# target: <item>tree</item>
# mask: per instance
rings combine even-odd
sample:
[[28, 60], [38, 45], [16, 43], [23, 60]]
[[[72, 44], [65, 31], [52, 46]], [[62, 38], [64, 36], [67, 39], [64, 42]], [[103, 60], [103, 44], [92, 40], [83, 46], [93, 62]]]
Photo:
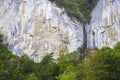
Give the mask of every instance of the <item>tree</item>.
[[22, 73], [26, 75], [32, 72], [33, 72], [34, 62], [30, 59], [29, 59], [27, 55], [23, 55], [25, 56], [22, 56], [21, 61], [22, 65], [21, 63], [21, 69]]
[[71, 65], [67, 66], [67, 67], [62, 74], [61, 74], [56, 78], [59, 80], [77, 80], [76, 73], [77, 71], [75, 70], [77, 70], [75, 66]]
[[[92, 57], [85, 61], [84, 62], [85, 67], [84, 72], [84, 79], [87, 80], [118, 80], [120, 79], [119, 75], [120, 77], [120, 53], [118, 57], [118, 53], [116, 51], [116, 47], [115, 50], [112, 49], [108, 47], [104, 47], [100, 49], [95, 51], [95, 52]], [[120, 50], [120, 47], [118, 47], [119, 48]]]
[[57, 65], [54, 61], [54, 60], [51, 55], [46, 55], [41, 62], [37, 64], [36, 70], [35, 70], [39, 80], [56, 80], [56, 76], [58, 75], [59, 71], [59, 69]]
[[37, 78], [35, 73], [31, 73], [30, 75], [29, 73], [25, 80], [38, 80], [38, 78]]

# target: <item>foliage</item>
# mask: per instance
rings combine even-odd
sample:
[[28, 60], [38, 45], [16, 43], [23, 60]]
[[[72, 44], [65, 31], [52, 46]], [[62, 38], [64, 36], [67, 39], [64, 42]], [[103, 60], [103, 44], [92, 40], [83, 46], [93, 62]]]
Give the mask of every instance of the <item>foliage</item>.
[[37, 65], [35, 72], [36, 70], [36, 73], [39, 79], [42, 80], [56, 80], [55, 76], [56, 77], [58, 73], [58, 69], [59, 70], [57, 65], [54, 61], [54, 60], [51, 55], [46, 55], [40, 63], [37, 63], [36, 67]]
[[64, 72], [57, 77], [58, 80], [76, 80], [77, 79], [76, 74], [76, 67], [72, 65], [68, 65], [70, 66], [67, 66]]
[[97, 4], [98, 0], [51, 0], [49, 1], [54, 2], [58, 5], [57, 6], [61, 7], [65, 7], [64, 8], [67, 13], [71, 18], [76, 18], [78, 21], [85, 22], [83, 23], [88, 22], [89, 23], [91, 18], [90, 14], [95, 5]]
[[[84, 79], [87, 80], [118, 80], [120, 79], [119, 75], [120, 77], [120, 52], [117, 51], [117, 53], [115, 49], [120, 49], [120, 45], [119, 47], [112, 49], [108, 47], [104, 47], [98, 50], [96, 50], [94, 54], [85, 62], [83, 63], [86, 65], [84, 71], [85, 69], [84, 75]], [[116, 44], [119, 45], [119, 44], [120, 43]]]
[[30, 75], [29, 73], [25, 80], [38, 80], [38, 78], [37, 78], [35, 73], [31, 73]]
[[112, 49], [108, 47], [104, 47], [100, 49], [97, 49], [93, 52], [95, 53], [90, 53], [90, 51], [86, 50], [85, 53], [87, 54], [83, 55], [82, 53], [74, 52], [68, 54], [64, 53], [61, 53], [58, 59], [56, 60], [53, 59], [51, 53], [50, 55], [46, 55], [41, 62], [37, 63], [35, 63], [25, 55], [20, 58], [17, 56], [10, 54], [12, 53], [8, 51], [7, 47], [8, 46], [4, 44], [0, 44], [0, 80], [120, 80], [120, 43], [117, 43]]
[[73, 52], [69, 54], [61, 53], [58, 59], [57, 60], [57, 65], [58, 65], [60, 69], [59, 70], [60, 74], [61, 73], [65, 72], [63, 71], [66, 70], [67, 67], [71, 65], [76, 66], [79, 64], [77, 63], [81, 63], [83, 59], [83, 55], [77, 53], [77, 52]]

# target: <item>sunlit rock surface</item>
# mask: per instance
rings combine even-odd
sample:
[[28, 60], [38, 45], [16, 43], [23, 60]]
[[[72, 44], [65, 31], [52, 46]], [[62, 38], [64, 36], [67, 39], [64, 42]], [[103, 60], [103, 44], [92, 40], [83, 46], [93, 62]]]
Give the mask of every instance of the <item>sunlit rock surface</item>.
[[100, 0], [96, 7], [94, 9], [92, 13], [91, 12], [92, 18], [90, 25], [87, 27], [88, 37], [88, 48], [93, 49], [94, 47], [98, 47], [99, 48], [103, 46], [107, 46], [105, 45], [112, 47], [113, 47], [113, 46], [116, 42], [120, 41], [120, 0]]
[[[80, 47], [82, 47], [83, 41], [83, 28], [82, 24], [81, 24], [76, 21], [71, 21], [71, 20], [66, 14], [64, 10], [64, 9], [57, 8], [55, 4], [47, 0], [0, 0], [0, 31], [5, 37], [6, 35], [6, 41], [8, 42], [9, 46], [9, 50], [15, 54], [19, 56], [26, 54], [32, 59], [37, 62], [41, 60], [46, 54], [54, 53], [53, 56], [55, 58], [59, 55], [60, 51], [69, 52], [71, 52], [78, 49]], [[110, 24], [105, 24], [108, 25]]]

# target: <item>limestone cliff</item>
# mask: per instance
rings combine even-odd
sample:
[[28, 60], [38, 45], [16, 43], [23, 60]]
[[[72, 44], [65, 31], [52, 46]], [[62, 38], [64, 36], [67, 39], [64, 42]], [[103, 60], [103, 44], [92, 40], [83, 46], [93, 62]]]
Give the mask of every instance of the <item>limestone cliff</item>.
[[69, 18], [64, 10], [64, 9], [57, 8], [55, 4], [47, 0], [0, 0], [0, 31], [5, 37], [6, 35], [6, 41], [8, 42], [9, 50], [15, 54], [19, 56], [26, 54], [32, 59], [35, 61], [39, 61], [47, 54], [54, 53], [53, 56], [55, 58], [59, 55], [60, 51], [69, 52], [76, 50], [83, 45], [83, 25], [75, 20], [73, 21]]
[[[52, 3], [48, 0], [0, 0], [0, 32], [6, 37], [4, 38], [8, 44], [9, 50], [14, 54], [20, 56], [24, 54], [26, 54], [32, 59], [37, 62], [41, 60], [46, 54], [48, 54], [52, 53], [52, 54], [54, 58], [58, 57], [59, 53], [62, 51], [67, 52], [71, 52], [81, 48], [79, 47], [84, 47], [83, 45], [87, 43], [87, 47], [91, 49], [97, 47], [99, 48], [106, 45], [112, 47], [116, 42], [120, 41], [120, 0], [100, 0], [94, 9], [91, 14], [92, 18], [90, 24], [85, 27], [82, 23], [78, 22], [74, 19], [75, 20], [71, 20], [67, 15], [64, 9], [62, 9], [58, 7], [53, 3]], [[87, 31], [87, 34], [83, 32]]]
[[92, 48], [93, 49], [94, 47], [98, 47], [99, 48], [103, 46], [107, 46], [105, 45], [112, 47], [113, 47], [113, 45], [119, 41], [120, 41], [120, 0], [100, 0], [99, 2], [94, 9], [91, 14], [92, 16], [92, 18], [89, 26], [87, 26], [88, 40], [88, 48]]

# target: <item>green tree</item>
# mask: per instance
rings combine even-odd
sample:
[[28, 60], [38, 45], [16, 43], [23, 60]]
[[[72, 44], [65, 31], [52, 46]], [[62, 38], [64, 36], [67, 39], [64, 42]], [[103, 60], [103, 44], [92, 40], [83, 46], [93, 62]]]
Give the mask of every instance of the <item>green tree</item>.
[[33, 72], [34, 64], [34, 62], [30, 59], [29, 59], [27, 55], [23, 55], [25, 56], [22, 56], [21, 61], [22, 65], [21, 63], [21, 69], [22, 73], [26, 75]]
[[120, 47], [115, 48], [113, 49], [112, 49], [108, 47], [104, 47], [100, 49], [95, 51], [95, 52], [88, 60], [84, 61], [84, 65], [86, 65], [84, 69], [83, 68], [84, 72], [84, 80], [118, 80], [120, 79], [119, 75], [120, 77], [120, 53], [119, 55], [117, 51], [116, 53], [116, 49], [118, 48], [119, 51]]
[[59, 69], [57, 65], [51, 55], [46, 55], [41, 62], [37, 64], [36, 70], [36, 74], [37, 74], [39, 80], [56, 80], [56, 76], [58, 75], [59, 71]]
[[58, 80], [77, 80], [76, 73], [77, 71], [75, 70], [77, 70], [75, 66], [71, 65], [67, 66], [67, 67], [64, 72], [57, 77]]
[[74, 51], [76, 52], [68, 53], [70, 54], [64, 53], [62, 53], [60, 54], [58, 60], [57, 58], [57, 63], [60, 68], [60, 72], [64, 71], [67, 66], [72, 65], [77, 66], [79, 62], [80, 63], [83, 61], [84, 57], [83, 55], [78, 53], [79, 52]]
[[35, 73], [31, 73], [30, 75], [29, 73], [25, 80], [39, 80], [36, 76], [36, 74]]

